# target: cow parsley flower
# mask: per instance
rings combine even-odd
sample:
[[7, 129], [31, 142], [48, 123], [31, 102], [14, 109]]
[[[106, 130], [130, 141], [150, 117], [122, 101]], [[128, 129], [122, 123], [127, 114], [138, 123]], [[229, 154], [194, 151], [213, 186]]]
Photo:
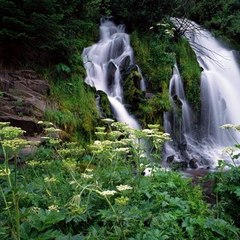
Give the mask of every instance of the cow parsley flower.
[[51, 183], [52, 182], [57, 182], [57, 179], [54, 177], [48, 177], [48, 176], [44, 178], [44, 181], [47, 182]]
[[116, 190], [121, 191], [132, 190], [133, 188], [131, 186], [127, 185], [120, 185], [115, 187], [118, 189]]
[[93, 177], [93, 175], [92, 174], [88, 174], [82, 173], [81, 176], [86, 179], [92, 179]]
[[118, 205], [122, 205], [123, 206], [128, 204], [129, 200], [129, 198], [127, 197], [122, 196], [120, 197], [119, 197], [115, 199], [115, 203]]
[[59, 209], [57, 205], [52, 205], [48, 207], [49, 212], [50, 211], [54, 211], [59, 212]]
[[100, 192], [102, 191], [98, 191], [99, 194], [103, 196], [112, 196], [117, 193], [115, 190], [106, 190], [104, 191]]

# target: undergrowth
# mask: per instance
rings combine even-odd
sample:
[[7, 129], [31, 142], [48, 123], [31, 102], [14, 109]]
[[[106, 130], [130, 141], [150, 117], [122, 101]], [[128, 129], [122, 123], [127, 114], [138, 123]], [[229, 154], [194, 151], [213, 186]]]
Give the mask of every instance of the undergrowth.
[[[219, 160], [219, 166], [218, 164], [219, 171], [216, 173], [211, 175], [211, 178], [214, 183], [214, 192], [217, 197], [217, 202], [216, 207], [219, 217], [227, 219], [233, 221], [236, 226], [240, 228], [240, 207], [239, 209], [240, 203], [240, 170], [239, 163], [240, 151], [239, 153], [240, 148], [240, 144], [236, 141], [234, 146], [227, 147], [223, 150], [228, 156], [230, 160], [227, 162], [223, 160]], [[240, 129], [240, 125], [225, 124], [221, 127], [226, 130], [224, 131], [229, 131], [229, 135], [230, 134], [236, 139], [236, 133], [239, 134]]]
[[72, 75], [66, 79], [68, 80], [60, 79], [51, 82], [51, 100], [55, 105], [51, 106], [51, 103], [45, 113], [45, 119], [53, 122], [62, 129], [72, 136], [73, 138], [85, 141], [89, 141], [93, 132], [94, 128], [97, 124], [98, 119], [99, 117], [95, 99], [95, 93], [89, 86], [85, 85], [82, 77], [76, 74], [72, 74]]
[[[160, 154], [163, 143], [169, 139], [168, 135], [160, 132], [158, 125], [149, 125], [149, 129], [139, 130], [130, 129], [124, 124], [114, 122], [110, 119], [105, 119], [103, 125], [94, 129], [98, 139], [85, 148], [76, 142], [62, 142], [58, 137], [61, 130], [54, 128], [52, 124], [41, 123], [45, 128], [46, 136], [43, 143], [33, 155], [23, 159], [25, 165], [21, 169], [18, 164], [19, 155], [14, 146], [17, 137], [21, 132], [17, 129], [18, 135], [11, 135], [7, 126], [2, 123], [0, 131], [1, 146], [5, 153], [4, 158], [4, 163], [0, 165], [1, 194], [0, 199], [0, 233], [1, 239], [37, 239], [41, 240], [56, 239], [60, 240], [67, 239], [182, 239], [239, 239], [238, 230], [230, 223], [216, 216], [214, 211], [202, 200], [202, 194], [199, 188], [192, 187], [189, 180], [183, 178], [176, 172], [167, 171], [160, 167], [161, 156]], [[146, 166], [154, 170], [149, 177], [140, 175]], [[14, 152], [15, 164], [11, 164], [9, 156]], [[147, 147], [140, 139], [144, 139], [151, 148]], [[24, 141], [24, 145], [30, 143]]]

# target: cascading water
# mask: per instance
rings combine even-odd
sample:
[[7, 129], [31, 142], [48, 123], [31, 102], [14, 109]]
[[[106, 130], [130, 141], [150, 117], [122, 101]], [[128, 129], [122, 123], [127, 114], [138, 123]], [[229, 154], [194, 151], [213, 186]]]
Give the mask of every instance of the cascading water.
[[[219, 127], [225, 124], [240, 124], [240, 116], [239, 112], [240, 100], [239, 94], [240, 90], [240, 72], [234, 55], [234, 51], [229, 50], [221, 45], [209, 32], [203, 29], [194, 22], [184, 19], [172, 19], [177, 28], [183, 31], [196, 55], [199, 63], [203, 70], [201, 74], [201, 119], [198, 128], [197, 135], [193, 129], [191, 134], [185, 130], [183, 134], [186, 140], [188, 153], [199, 159], [202, 164], [216, 165], [223, 147], [236, 144], [235, 140], [240, 141], [240, 135], [235, 132], [228, 133], [230, 132]], [[183, 110], [183, 119], [189, 118], [189, 116], [184, 116], [190, 112]], [[177, 96], [181, 99], [180, 95]]]
[[181, 77], [176, 63], [173, 69], [173, 75], [170, 81], [169, 88], [169, 92], [171, 99], [173, 108], [174, 109], [170, 112], [165, 113], [164, 118], [164, 127], [166, 132], [170, 133], [171, 137], [173, 138], [174, 142], [169, 142], [165, 144], [165, 154], [169, 156], [174, 155], [179, 159], [185, 158], [189, 159], [188, 153], [186, 150], [186, 145], [192, 133], [191, 121], [193, 114], [191, 109], [187, 101], [185, 96], [184, 89]]
[[133, 65], [134, 63], [133, 51], [130, 45], [129, 35], [125, 33], [124, 25], [120, 25], [116, 26], [113, 22], [107, 19], [102, 19], [100, 27], [100, 41], [92, 46], [85, 48], [82, 55], [84, 60], [84, 64], [87, 72], [87, 76], [85, 80], [86, 83], [94, 87], [98, 90], [104, 91], [107, 95], [112, 107], [114, 113], [117, 120], [123, 122], [127, 123], [130, 127], [135, 128], [140, 128], [138, 123], [128, 112], [124, 106], [123, 101], [123, 96], [121, 82], [121, 72], [126, 70], [128, 67]]

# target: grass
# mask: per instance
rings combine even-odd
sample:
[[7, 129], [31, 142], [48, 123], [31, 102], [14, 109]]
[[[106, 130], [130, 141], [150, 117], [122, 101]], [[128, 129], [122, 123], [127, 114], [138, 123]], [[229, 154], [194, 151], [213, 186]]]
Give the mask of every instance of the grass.
[[75, 74], [66, 80], [60, 79], [51, 83], [51, 97], [53, 102], [58, 104], [56, 108], [56, 106], [50, 107], [46, 110], [45, 117], [46, 120], [54, 122], [59, 127], [75, 137], [85, 140], [89, 139], [97, 123], [99, 117], [95, 99], [95, 94], [93, 90], [88, 86], [84, 82], [82, 77]]

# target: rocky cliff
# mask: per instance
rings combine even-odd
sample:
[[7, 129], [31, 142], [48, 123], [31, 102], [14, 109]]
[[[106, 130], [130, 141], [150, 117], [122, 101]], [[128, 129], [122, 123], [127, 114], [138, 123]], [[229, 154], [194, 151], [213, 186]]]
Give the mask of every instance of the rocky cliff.
[[11, 122], [11, 125], [15, 126], [20, 127], [26, 131], [28, 135], [33, 135], [42, 131], [41, 127], [37, 124], [38, 120], [42, 119], [47, 103], [47, 97], [49, 94], [49, 86], [46, 80], [40, 79], [36, 72], [32, 70], [22, 70], [14, 71], [4, 70], [0, 70], [0, 121], [6, 121]]

